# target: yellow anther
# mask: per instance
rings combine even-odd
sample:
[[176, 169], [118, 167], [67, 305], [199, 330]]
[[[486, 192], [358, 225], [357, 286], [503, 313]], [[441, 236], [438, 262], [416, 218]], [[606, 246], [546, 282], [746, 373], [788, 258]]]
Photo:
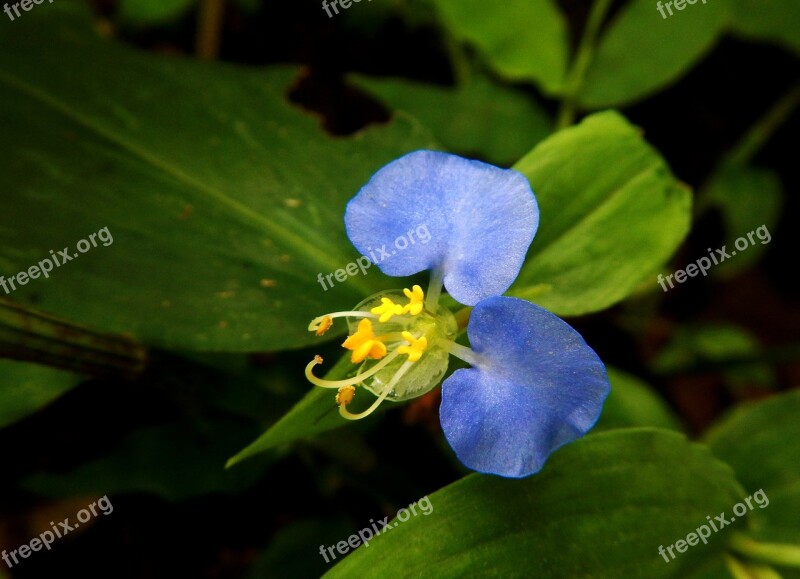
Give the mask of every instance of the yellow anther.
[[419, 285], [414, 285], [411, 290], [407, 289], [403, 289], [405, 296], [409, 299], [409, 303], [403, 308], [403, 313], [408, 313], [412, 315], [417, 315], [422, 311], [424, 303], [424, 293], [422, 289]]
[[329, 330], [333, 323], [333, 320], [331, 316], [324, 316], [321, 320], [316, 330], [316, 336], [321, 336], [325, 334]]
[[396, 304], [389, 298], [383, 297], [381, 300], [381, 305], [375, 307], [370, 310], [371, 314], [379, 315], [379, 322], [384, 323], [390, 320], [395, 315], [401, 315], [404, 311], [403, 306]]
[[408, 354], [408, 362], [415, 362], [419, 360], [427, 346], [427, 338], [423, 336], [417, 340], [410, 332], [404, 331], [402, 334], [403, 339], [409, 342], [409, 346], [401, 346], [396, 349], [399, 354]]
[[382, 341], [383, 338], [374, 336], [372, 325], [369, 319], [362, 319], [359, 323], [356, 333], [348, 337], [342, 345], [345, 348], [352, 351], [351, 362], [355, 364], [362, 362], [367, 357], [374, 359], [379, 359], [385, 356], [387, 352], [387, 348]]
[[338, 406], [347, 405], [351, 403], [355, 395], [355, 386], [344, 386], [339, 389], [335, 399]]

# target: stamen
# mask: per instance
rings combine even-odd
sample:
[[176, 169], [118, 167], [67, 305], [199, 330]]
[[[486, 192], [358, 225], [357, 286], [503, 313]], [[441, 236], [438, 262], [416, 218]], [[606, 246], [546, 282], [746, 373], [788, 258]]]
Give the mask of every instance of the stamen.
[[379, 359], [385, 356], [387, 352], [386, 346], [383, 342], [383, 337], [374, 335], [371, 321], [368, 319], [363, 319], [359, 324], [356, 332], [345, 340], [341, 346], [353, 352], [351, 359], [352, 363], [357, 364], [361, 362], [367, 357], [374, 359]]
[[427, 339], [424, 335], [418, 339], [413, 336], [410, 332], [405, 331], [401, 333], [403, 337], [410, 345], [404, 345], [397, 348], [397, 352], [400, 354], [408, 354], [408, 362], [415, 362], [419, 360], [427, 346]]
[[316, 336], [321, 336], [325, 334], [329, 330], [333, 323], [333, 319], [329, 316], [324, 316], [319, 325], [316, 331]]
[[403, 308], [403, 313], [407, 313], [413, 316], [417, 315], [422, 311], [423, 307], [424, 293], [422, 289], [419, 285], [414, 285], [411, 290], [407, 289], [407, 288], [403, 290], [405, 296], [409, 299], [409, 303]]
[[384, 323], [390, 320], [394, 315], [400, 315], [404, 313], [404, 307], [398, 304], [396, 304], [389, 298], [383, 297], [381, 300], [381, 305], [375, 307], [370, 310], [372, 314], [380, 315], [379, 320], [380, 323]]
[[326, 318], [333, 319], [343, 317], [368, 318], [377, 319], [377, 316], [368, 312], [358, 311], [341, 311], [319, 316], [313, 319], [308, 326], [308, 331], [318, 331], [321, 325], [325, 322]]
[[312, 371], [315, 366], [323, 362], [322, 357], [318, 355], [306, 366], [305, 375], [309, 381], [317, 386], [325, 388], [340, 388], [346, 386], [357, 384], [369, 378], [381, 370], [393, 361], [399, 354], [397, 351], [391, 353], [365, 372], [358, 374], [352, 378], [340, 380], [327, 380], [316, 377]]
[[391, 380], [383, 390], [380, 395], [372, 405], [366, 410], [357, 414], [352, 414], [347, 410], [345, 405], [339, 405], [339, 411], [341, 416], [349, 420], [356, 420], [367, 417], [378, 408], [378, 407], [392, 391], [395, 385], [399, 380], [408, 370], [412, 366], [413, 362], [405, 362], [398, 370]]
[[346, 405], [352, 402], [355, 395], [355, 387], [351, 385], [339, 388], [335, 399], [338, 406]]

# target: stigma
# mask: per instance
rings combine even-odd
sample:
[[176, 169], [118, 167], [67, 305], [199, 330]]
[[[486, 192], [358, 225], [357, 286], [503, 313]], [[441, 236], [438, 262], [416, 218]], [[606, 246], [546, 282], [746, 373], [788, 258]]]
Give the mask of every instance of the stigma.
[[[384, 291], [369, 297], [350, 311], [336, 312], [317, 317], [309, 325], [309, 330], [321, 336], [331, 328], [336, 318], [346, 318], [350, 332], [341, 346], [350, 352], [350, 377], [337, 380], [325, 380], [314, 375], [313, 369], [324, 362], [318, 355], [306, 366], [305, 376], [316, 386], [337, 389], [335, 400], [341, 416], [352, 421], [369, 416], [384, 400], [401, 401], [423, 395], [437, 385], [446, 371], [449, 359], [448, 347], [453, 343], [457, 327], [452, 312], [435, 304], [436, 311], [430, 311], [425, 305], [425, 294], [418, 284], [409, 289]], [[378, 398], [368, 407], [360, 413], [352, 413], [348, 408], [355, 398], [357, 387], [365, 388]]]

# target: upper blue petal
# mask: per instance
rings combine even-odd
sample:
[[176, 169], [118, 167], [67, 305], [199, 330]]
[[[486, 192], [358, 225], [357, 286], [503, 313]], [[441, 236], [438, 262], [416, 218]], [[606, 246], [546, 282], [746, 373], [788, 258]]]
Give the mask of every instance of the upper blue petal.
[[552, 313], [524, 300], [506, 297], [493, 297], [479, 303], [472, 312], [468, 328], [469, 341], [480, 362], [477, 367], [457, 370], [443, 383], [440, 419], [445, 435], [461, 462], [473, 470], [510, 477], [524, 477], [539, 471], [555, 449], [582, 436], [595, 425], [610, 387], [604, 365], [595, 353], [575, 330]]
[[351, 241], [362, 254], [373, 259], [384, 274], [392, 276], [407, 276], [429, 269], [442, 268], [445, 289], [460, 303], [474, 305], [482, 299], [505, 292], [518, 274], [539, 223], [538, 205], [526, 177], [520, 173], [450, 154], [431, 151], [417, 151], [404, 156], [381, 168], [348, 204], [345, 215], [346, 230]]

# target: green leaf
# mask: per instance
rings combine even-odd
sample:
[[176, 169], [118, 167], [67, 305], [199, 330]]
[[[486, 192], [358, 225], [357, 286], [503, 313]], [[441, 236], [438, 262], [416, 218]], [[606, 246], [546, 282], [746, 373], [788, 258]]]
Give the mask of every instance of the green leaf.
[[712, 324], [694, 324], [680, 327], [672, 338], [657, 355], [653, 362], [653, 371], [663, 374], [676, 374], [706, 370], [721, 370], [727, 383], [734, 388], [756, 385], [771, 387], [775, 382], [774, 372], [770, 365], [757, 360], [763, 356], [763, 350], [757, 339], [744, 329], [732, 325]]
[[167, 23], [178, 18], [197, 2], [194, 0], [120, 0], [118, 11], [119, 18], [125, 23], [139, 25], [150, 25]]
[[680, 431], [684, 430], [680, 420], [661, 397], [642, 381], [631, 375], [614, 368], [607, 367], [608, 374], [611, 385], [611, 391], [604, 405], [601, 417], [592, 432], [597, 432], [610, 429], [643, 426], [650, 426]]
[[0, 428], [5, 427], [35, 412], [45, 406], [77, 385], [83, 380], [81, 376], [67, 372], [52, 369], [37, 365], [5, 360], [0, 360]]
[[728, 509], [743, 495], [730, 467], [712, 457], [705, 446], [690, 443], [676, 433], [653, 429], [615, 430], [583, 438], [555, 452], [541, 473], [518, 481], [483, 475], [471, 475], [428, 496], [433, 509], [428, 516], [413, 516], [374, 539], [368, 548], [359, 547], [328, 573], [326, 577], [354, 577], [388, 575], [402, 569], [404, 576], [463, 577], [468, 576], [535, 577], [681, 577], [717, 556], [726, 544], [727, 529], [712, 536], [706, 545], [700, 543], [667, 564], [658, 552], [659, 545], [671, 545], [704, 523], [707, 515]]
[[316, 278], [342, 268], [359, 257], [343, 231], [344, 205], [379, 167], [409, 151], [432, 146], [430, 137], [406, 118], [344, 139], [324, 135], [316, 120], [287, 103], [285, 94], [297, 71], [292, 67], [253, 69], [154, 56], [113, 44], [94, 35], [89, 18], [74, 4], [55, 4], [13, 24], [0, 37], [0, 145], [6, 153], [0, 188], [11, 193], [0, 196], [0, 274], [13, 275], [49, 258], [51, 249], [77, 255], [76, 244], [107, 227], [113, 242], [100, 245], [14, 292], [13, 299], [35, 303], [44, 310], [108, 330], [132, 333], [143, 341], [169, 348], [235, 351], [282, 349], [307, 345], [316, 339], [306, 330], [309, 318], [327, 311], [347, 309], [391, 283], [374, 267], [324, 292]]
[[179, 501], [212, 493], [238, 493], [255, 483], [262, 475], [269, 461], [253, 461], [235, 472], [224, 470], [224, 461], [231, 451], [253, 436], [255, 429], [253, 425], [228, 420], [200, 421], [184, 421], [152, 427], [133, 433], [108, 455], [64, 473], [43, 472], [26, 478], [22, 483], [26, 489], [43, 495], [57, 497], [96, 493], [115, 494], [148, 492], [172, 501]]
[[632, 102], [650, 94], [672, 82], [690, 70], [714, 45], [722, 33], [727, 17], [728, 3], [711, 0], [707, 3], [686, 4], [682, 11], [673, 10], [674, 14], [664, 19], [658, 11], [655, 0], [632, 0], [617, 15], [602, 38], [579, 95], [580, 104], [588, 108], [600, 108]]
[[[735, 259], [728, 259], [713, 270], [715, 275], [731, 276], [755, 264], [763, 254], [779, 219], [783, 198], [783, 189], [779, 176], [772, 171], [753, 167], [734, 167], [719, 172], [708, 185], [703, 201], [721, 210], [726, 232], [726, 246], [737, 253]], [[748, 245], [747, 250], [735, 250], [735, 243], [738, 238], [744, 238]], [[753, 238], [753, 244], [748, 238], [748, 233]], [[763, 226], [759, 236], [757, 230]]]
[[547, 114], [532, 98], [517, 90], [503, 86], [484, 76], [474, 76], [462, 86], [444, 87], [401, 79], [381, 79], [358, 76], [352, 78], [357, 86], [376, 95], [393, 109], [406, 111], [422, 122], [448, 150], [467, 156], [476, 156], [498, 165], [510, 165], [551, 132], [552, 123]]
[[540, 144], [513, 167], [528, 176], [540, 206], [540, 226], [521, 272], [509, 293], [535, 302], [559, 315], [576, 315], [602, 310], [630, 295], [644, 279], [653, 274], [653, 288], [657, 287], [654, 274], [673, 254], [689, 230], [691, 218], [691, 192], [674, 178], [662, 157], [644, 141], [638, 129], [614, 111], [592, 115], [576, 126], [557, 133]]
[[793, 391], [772, 397], [760, 402], [739, 406], [710, 429], [705, 438], [715, 455], [729, 463], [737, 473], [737, 477], [751, 494], [762, 488], [770, 502], [767, 506], [752, 510], [748, 516], [755, 518], [751, 535], [762, 540], [777, 542], [793, 542], [800, 548], [800, 447], [797, 443], [800, 438], [800, 390]]
[[495, 9], [480, 0], [433, 0], [441, 13], [445, 24], [455, 36], [475, 44], [493, 67], [501, 74], [512, 80], [527, 80], [537, 83], [547, 92], [557, 92], [563, 85], [567, 62], [568, 44], [566, 23], [555, 2], [548, 0], [505, 0], [501, 10]]
[[731, 19], [730, 26], [733, 32], [753, 39], [766, 39], [778, 43], [800, 55], [800, 36], [798, 32], [800, 28], [800, 8], [795, 0], [730, 0]]

